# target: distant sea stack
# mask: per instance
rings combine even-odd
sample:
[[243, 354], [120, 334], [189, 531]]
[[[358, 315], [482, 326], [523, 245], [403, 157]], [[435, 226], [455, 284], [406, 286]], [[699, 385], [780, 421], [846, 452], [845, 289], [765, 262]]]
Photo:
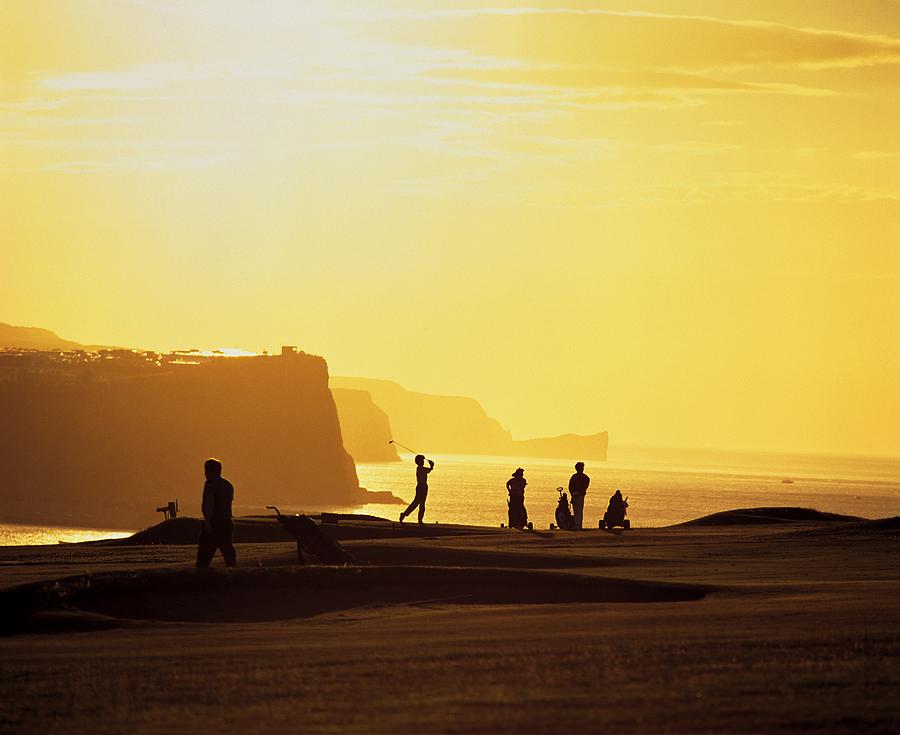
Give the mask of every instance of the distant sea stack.
[[389, 443], [392, 437], [390, 421], [386, 413], [374, 403], [370, 394], [366, 391], [338, 388], [334, 388], [332, 392], [337, 408], [345, 448], [356, 462], [395, 462], [401, 460], [393, 445]]
[[[332, 391], [347, 390], [364, 391], [370, 394], [375, 405], [387, 414], [393, 438], [421, 451], [454, 454], [499, 455], [595, 460], [606, 460], [609, 434], [602, 432], [588, 436], [570, 434], [549, 438], [541, 438], [518, 441], [495, 419], [488, 416], [481, 405], [473, 398], [435, 395], [410, 391], [392, 381], [363, 378], [331, 377]], [[341, 417], [344, 433], [361, 430], [350, 426], [366, 420], [363, 414], [348, 411]], [[373, 429], [369, 441], [381, 441], [383, 437], [375, 438]]]
[[99, 353], [1, 353], [0, 364], [0, 509], [3, 520], [138, 528], [158, 519], [156, 506], [178, 497], [182, 512], [197, 514], [203, 481], [203, 460], [214, 455], [224, 462], [224, 473], [236, 486], [235, 506], [327, 504], [333, 506], [367, 502], [367, 492], [359, 487], [353, 460], [344, 449], [336, 407], [329, 388], [325, 359], [287, 350], [280, 356], [185, 358], [119, 351]]

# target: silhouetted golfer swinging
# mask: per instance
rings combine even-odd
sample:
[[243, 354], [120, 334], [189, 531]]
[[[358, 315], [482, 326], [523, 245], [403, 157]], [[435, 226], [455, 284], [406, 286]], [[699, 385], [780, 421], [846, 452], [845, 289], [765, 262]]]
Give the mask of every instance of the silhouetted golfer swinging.
[[210, 458], [204, 463], [205, 481], [202, 500], [203, 526], [198, 545], [196, 567], [208, 567], [217, 549], [221, 551], [227, 566], [232, 567], [236, 566], [236, 551], [232, 543], [233, 528], [232, 513], [232, 505], [234, 490], [232, 484], [221, 476], [222, 464], [218, 459]]
[[428, 492], [428, 475], [434, 468], [435, 464], [432, 460], [428, 460], [430, 467], [424, 467], [425, 459], [424, 455], [418, 454], [415, 458], [415, 462], [417, 466], [416, 473], [417, 482], [414, 500], [409, 505], [406, 510], [400, 513], [399, 520], [402, 523], [406, 516], [410, 515], [415, 508], [418, 507], [418, 523], [422, 525], [424, 517]]

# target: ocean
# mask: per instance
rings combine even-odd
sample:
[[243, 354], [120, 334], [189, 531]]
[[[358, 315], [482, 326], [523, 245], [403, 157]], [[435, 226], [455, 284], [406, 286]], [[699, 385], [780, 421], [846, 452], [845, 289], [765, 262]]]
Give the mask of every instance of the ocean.
[[[719, 511], [760, 506], [801, 506], [829, 512], [873, 518], [900, 515], [900, 459], [619, 448], [613, 449], [607, 462], [586, 462], [586, 473], [592, 478], [585, 505], [585, 527], [596, 527], [614, 490], [619, 489], [629, 498], [628, 516], [633, 527], [653, 527], [679, 523]], [[430, 476], [426, 521], [497, 526], [507, 522], [506, 481], [518, 466], [526, 468], [526, 507], [535, 528], [548, 528], [554, 517], [559, 485], [566, 489], [574, 464], [558, 460], [508, 457], [435, 456], [436, 468]], [[357, 465], [361, 485], [371, 490], [387, 490], [408, 501], [414, 497], [415, 474], [412, 455], [403, 455], [404, 462]], [[402, 506], [373, 504], [355, 510], [392, 519], [397, 517]]]
[[[801, 506], [828, 512], [872, 518], [900, 515], [900, 459], [626, 448], [613, 448], [607, 462], [585, 462], [591, 484], [585, 503], [585, 527], [596, 527], [614, 490], [619, 489], [629, 498], [628, 514], [633, 527], [654, 527], [674, 524], [719, 511], [760, 506]], [[551, 459], [451, 455], [433, 457], [437, 466], [431, 475], [425, 522], [454, 523], [494, 526], [507, 522], [506, 481], [518, 466], [525, 468], [527, 510], [535, 528], [546, 529], [553, 520], [560, 486], [565, 488], [573, 471], [572, 463]], [[0, 524], [0, 545], [51, 544], [128, 536], [127, 532], [85, 528], [32, 526]], [[388, 491], [408, 502], [414, 497], [415, 471], [412, 455], [402, 455], [403, 462], [357, 464], [360, 485], [374, 491]], [[403, 506], [396, 504], [371, 504], [338, 510], [396, 519]]]
[[0, 523], [0, 546], [53, 545], [61, 542], [70, 543], [115, 538], [122, 538], [132, 535], [130, 531], [73, 527], [44, 526]]

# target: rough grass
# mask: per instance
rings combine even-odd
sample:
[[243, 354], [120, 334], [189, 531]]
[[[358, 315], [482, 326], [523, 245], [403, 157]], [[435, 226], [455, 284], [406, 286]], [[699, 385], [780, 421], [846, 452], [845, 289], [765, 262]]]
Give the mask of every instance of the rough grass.
[[[900, 733], [900, 579], [894, 523], [884, 523], [853, 534], [825, 533], [854, 524], [803, 521], [792, 524], [669, 528], [614, 535], [594, 531], [541, 537], [518, 533], [353, 541], [353, 554], [360, 559], [371, 544], [374, 563], [420, 556], [425, 565], [364, 570], [366, 601], [297, 618], [278, 617], [264, 622], [142, 622], [116, 617], [125, 626], [68, 633], [15, 635], [0, 639], [0, 733], [195, 733], [213, 730], [249, 733]], [[86, 610], [124, 590], [128, 598], [174, 589], [173, 606], [191, 578], [189, 548], [181, 558], [165, 548], [98, 549], [94, 547], [63, 552], [97, 565], [107, 553], [114, 573], [90, 575], [99, 582], [80, 602]], [[265, 578], [282, 580], [255, 601], [261, 607], [285, 605], [278, 592], [324, 598], [346, 570], [329, 569], [326, 586], [290, 586], [313, 572], [286, 568], [291, 545], [240, 546], [238, 574], [215, 570], [190, 604], [216, 609], [229, 603], [211, 589], [223, 579], [251, 591]], [[698, 600], [624, 604], [552, 596], [551, 585], [559, 581], [566, 590], [599, 589], [613, 579], [625, 583], [620, 589], [658, 589], [674, 581], [711, 591]], [[481, 598], [470, 602], [393, 594], [405, 583], [413, 590], [470, 585]], [[25, 554], [31, 579], [46, 579], [65, 567], [57, 549], [48, 549], [45, 570], [40, 549]], [[139, 586], [125, 589], [122, 566], [139, 561], [142, 565], [130, 574]], [[0, 569], [0, 582], [17, 578], [18, 562]], [[453, 556], [457, 567], [427, 566]], [[155, 554], [167, 565], [148, 574]], [[505, 568], [491, 567], [491, 558], [504, 559]]]

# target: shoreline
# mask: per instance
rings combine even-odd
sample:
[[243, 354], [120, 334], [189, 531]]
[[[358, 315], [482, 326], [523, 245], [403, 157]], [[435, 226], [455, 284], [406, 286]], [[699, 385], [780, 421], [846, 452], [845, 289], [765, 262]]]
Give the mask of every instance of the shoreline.
[[[595, 487], [588, 496], [593, 525], [606, 507], [606, 495], [618, 486], [637, 500], [631, 516], [636, 525], [656, 526], [687, 521], [702, 514], [766, 500], [788, 505], [812, 505], [824, 510], [873, 518], [897, 512], [896, 494], [900, 491], [900, 462], [888, 462], [886, 470], [879, 462], [865, 469], [844, 467], [845, 457], [824, 456], [839, 463], [825, 471], [807, 472], [802, 458], [791, 455], [776, 458], [778, 465], [786, 458], [785, 466], [773, 467], [771, 455], [741, 454], [765, 465], [753, 467], [721, 466], [688, 467], [640, 461], [619, 463], [614, 458], [593, 468]], [[448, 522], [500, 523], [506, 521], [505, 482], [508, 469], [522, 458], [454, 455], [440, 458], [440, 486], [436, 480], [429, 502], [429, 516]], [[110, 505], [84, 508], [60, 502], [46, 503], [37, 508], [23, 497], [4, 503], [2, 524], [124, 531], [145, 527], [162, 517], [152, 511], [166, 498], [180, 497], [185, 512], [198, 512], [198, 490], [193, 486], [184, 492], [161, 493], [158, 501], [120, 502]], [[296, 511], [317, 512], [321, 510], [375, 512], [393, 519], [396, 508], [412, 499], [411, 476], [404, 462], [358, 463], [359, 494], [343, 502], [276, 502], [281, 507]], [[566, 484], [568, 464], [552, 459], [530, 459], [526, 503], [536, 525], [546, 527], [553, 518], [557, 485]], [[672, 482], [691, 482], [689, 493], [681, 498], [678, 508], [667, 506], [669, 489]], [[265, 513], [265, 505], [234, 506], [237, 513]], [[238, 500], [246, 498], [238, 486]], [[482, 465], [490, 465], [487, 475]]]
[[[719, 512], [686, 521], [660, 526], [632, 526], [629, 531], [648, 531], [697, 526], [775, 525], [789, 523], [838, 523], [879, 522], [890, 519], [876, 519], [818, 511], [814, 509], [791, 506], [738, 509]], [[161, 544], [190, 545], [195, 543], [200, 531], [200, 518], [183, 515], [176, 519], [164, 521], [140, 530], [128, 528], [91, 528], [52, 524], [42, 525], [0, 522], [0, 530], [5, 526], [64, 531], [94, 534], [111, 533], [117, 536], [71, 541], [58, 540], [58, 544], [72, 545], [85, 544], [97, 545], [138, 544]], [[283, 540], [283, 534], [273, 515], [267, 512], [258, 514], [235, 516], [235, 543], [248, 542], [277, 542]], [[332, 505], [320, 508], [310, 507], [304, 513], [321, 523], [323, 514], [344, 522], [377, 522], [393, 528], [414, 528], [412, 520], [401, 526], [387, 518], [337, 510]], [[430, 533], [452, 533], [459, 528], [493, 531], [496, 527], [476, 524], [462, 524], [427, 522], [423, 528]], [[0, 549], [10, 548], [57, 545], [56, 543], [0, 545]], [[601, 530], [585, 527], [580, 533]], [[541, 534], [544, 529], [537, 528], [529, 533]]]

